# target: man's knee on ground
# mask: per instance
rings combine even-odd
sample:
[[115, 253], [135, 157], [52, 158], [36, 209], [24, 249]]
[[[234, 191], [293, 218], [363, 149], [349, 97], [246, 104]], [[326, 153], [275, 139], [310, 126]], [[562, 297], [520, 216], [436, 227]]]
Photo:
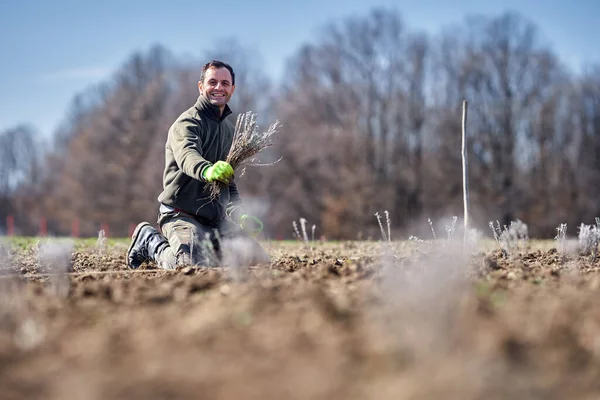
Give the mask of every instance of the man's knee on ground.
[[181, 219], [164, 225], [164, 230], [173, 252], [177, 258], [177, 266], [192, 265], [209, 265], [214, 264], [212, 259], [215, 251], [211, 241], [207, 237], [207, 231], [198, 226], [198, 224], [185, 219]]

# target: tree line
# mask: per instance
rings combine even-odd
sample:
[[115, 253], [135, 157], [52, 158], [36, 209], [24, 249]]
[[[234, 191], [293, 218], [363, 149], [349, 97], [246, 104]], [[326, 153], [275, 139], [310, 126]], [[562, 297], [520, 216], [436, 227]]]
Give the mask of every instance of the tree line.
[[0, 132], [0, 231], [6, 228], [6, 216], [13, 215], [21, 234], [36, 234], [39, 217], [46, 216], [50, 233], [67, 236], [78, 218], [82, 235], [96, 235], [100, 223], [108, 223], [113, 236], [125, 236], [132, 223], [157, 220], [157, 197], [162, 188], [164, 145], [168, 128], [178, 115], [196, 101], [200, 66], [213, 57], [229, 62], [235, 69], [237, 88], [231, 106], [235, 113], [256, 111], [264, 129], [277, 118], [283, 124], [274, 147], [263, 154], [263, 163], [282, 159], [273, 166], [250, 169], [237, 181], [247, 205], [265, 221], [265, 235], [274, 238], [292, 238], [292, 221], [304, 218], [317, 227], [317, 234], [334, 240], [379, 237], [375, 213], [388, 209], [397, 238], [407, 234], [428, 236], [427, 217], [439, 222], [452, 215], [462, 216], [461, 109], [463, 99], [469, 101], [468, 140], [470, 195], [473, 225], [485, 230], [490, 219], [505, 224], [518, 218], [527, 223], [532, 236], [553, 237], [560, 222], [569, 224], [571, 234], [580, 222], [591, 223], [600, 215], [600, 173], [597, 156], [600, 151], [600, 66], [590, 66], [582, 73], [571, 72], [543, 40], [537, 27], [518, 13], [469, 17], [463, 23], [433, 35], [407, 29], [398, 10], [375, 9], [364, 15], [347, 18], [325, 25], [314, 40], [301, 46], [288, 61], [281, 82], [275, 82], [261, 56], [232, 38], [221, 41], [192, 61], [179, 59], [161, 45], [133, 54], [110, 79], [77, 95], [51, 143], [38, 143], [34, 129], [24, 124]]

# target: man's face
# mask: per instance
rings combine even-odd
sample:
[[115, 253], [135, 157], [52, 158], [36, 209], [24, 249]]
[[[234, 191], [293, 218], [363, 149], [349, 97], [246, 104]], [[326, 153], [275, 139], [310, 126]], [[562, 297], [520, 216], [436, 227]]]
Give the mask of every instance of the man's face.
[[222, 108], [228, 103], [235, 90], [235, 85], [232, 85], [232, 78], [228, 68], [216, 68], [212, 67], [207, 69], [203, 81], [198, 82], [198, 86], [200, 93], [206, 97], [210, 102], [212, 104]]

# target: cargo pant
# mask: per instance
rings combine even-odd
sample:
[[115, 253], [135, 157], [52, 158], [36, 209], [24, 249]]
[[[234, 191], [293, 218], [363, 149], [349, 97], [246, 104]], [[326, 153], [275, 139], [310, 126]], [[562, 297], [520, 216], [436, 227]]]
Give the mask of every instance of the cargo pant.
[[159, 213], [158, 223], [161, 231], [169, 243], [157, 256], [157, 262], [162, 269], [172, 269], [178, 266], [192, 265], [205, 266], [225, 266], [229, 263], [233, 263], [246, 266], [269, 263], [269, 257], [259, 243], [248, 235], [237, 225], [227, 219], [222, 220], [217, 226], [206, 225], [202, 223], [192, 215], [178, 211], [169, 211]]

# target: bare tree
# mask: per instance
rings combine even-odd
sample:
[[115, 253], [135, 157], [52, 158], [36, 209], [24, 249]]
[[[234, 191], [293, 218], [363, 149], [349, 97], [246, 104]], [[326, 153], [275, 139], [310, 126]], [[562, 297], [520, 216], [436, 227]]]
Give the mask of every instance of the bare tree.
[[94, 234], [103, 222], [109, 223], [116, 234], [127, 234], [127, 225], [140, 219], [156, 218], [156, 212], [150, 214], [150, 204], [156, 209], [156, 200], [161, 182], [150, 182], [145, 178], [151, 169], [163, 170], [160, 161], [148, 162], [153, 143], [164, 136], [168, 126], [163, 125], [162, 116], [169, 93], [169, 79], [167, 73], [171, 56], [162, 47], [154, 47], [147, 54], [135, 53], [115, 75], [112, 82], [94, 88], [76, 98], [69, 123], [62, 127], [63, 133], [59, 137], [60, 143], [53, 158], [57, 175], [52, 177], [53, 185], [47, 189], [50, 193], [45, 212], [60, 221], [56, 229], [67, 234], [73, 220], [78, 219], [87, 222], [81, 228], [83, 233]]
[[600, 64], [589, 68], [575, 84], [575, 89], [569, 103], [572, 107], [568, 110], [573, 122], [569, 125], [570, 131], [566, 133], [574, 144], [574, 162], [575, 170], [571, 180], [577, 183], [576, 190], [573, 195], [576, 205], [575, 209], [577, 217], [582, 221], [593, 221], [594, 217], [600, 216], [600, 207], [598, 201], [600, 194], [600, 164], [598, 160], [598, 153], [600, 149]]
[[[540, 171], [536, 164], [540, 157], [534, 160], [531, 156], [547, 150], [545, 143], [553, 138], [553, 133], [540, 126], [533, 127], [532, 120], [547, 119], [557, 100], [557, 89], [563, 80], [563, 72], [552, 53], [539, 42], [536, 26], [514, 13], [507, 13], [495, 18], [472, 17], [467, 20], [467, 30], [456, 30], [440, 42], [453, 47], [440, 49], [444, 56], [443, 81], [450, 92], [440, 101], [457, 110], [459, 97], [469, 100], [473, 105], [469, 123], [472, 134], [470, 145], [474, 201], [487, 210], [488, 216], [506, 223], [522, 215], [526, 205], [520, 200], [528, 189], [527, 180], [521, 179], [534, 169]], [[542, 155], [547, 161], [547, 154]]]
[[279, 118], [283, 125], [276, 147], [261, 155], [263, 163], [283, 159], [272, 168], [248, 169], [246, 177], [235, 177], [245, 199], [264, 206], [267, 234], [278, 237], [292, 236], [291, 222], [302, 216], [318, 226], [318, 233], [331, 238], [356, 238], [379, 234], [373, 213], [388, 209], [395, 228], [419, 234], [418, 226], [428, 229], [423, 217], [450, 216], [461, 211], [460, 114], [462, 100], [470, 100], [469, 144], [472, 220], [483, 228], [491, 218], [507, 223], [516, 218], [533, 221], [531, 234], [549, 236], [559, 223], [576, 224], [600, 215], [598, 204], [600, 174], [596, 155], [600, 149], [600, 68], [592, 67], [581, 77], [574, 77], [541, 41], [534, 25], [514, 12], [494, 17], [470, 17], [464, 24], [433, 38], [406, 29], [398, 12], [387, 9], [375, 9], [369, 13], [325, 25], [313, 42], [301, 46], [289, 61], [281, 84], [277, 87], [259, 54], [234, 39], [223, 39], [202, 54], [203, 60], [177, 60], [161, 47], [133, 54], [111, 79], [77, 96], [48, 154], [38, 154], [39, 147], [28, 144], [28, 133], [3, 132], [0, 165], [0, 211], [26, 213], [33, 223], [41, 215], [52, 216], [54, 233], [67, 233], [75, 217], [89, 223], [81, 226], [82, 234], [94, 235], [101, 222], [109, 222], [114, 234], [124, 235], [130, 222], [156, 219], [156, 198], [161, 190], [165, 138], [170, 124], [197, 99], [201, 64], [213, 58], [228, 62], [235, 68], [237, 89], [231, 105], [235, 112], [257, 111], [261, 128]]
[[[305, 174], [303, 189], [307, 207], [312, 207], [317, 221], [334, 220], [327, 216], [326, 199], [331, 198], [332, 187], [339, 186], [333, 200], [327, 200], [328, 204], [339, 203], [336, 218], [344, 221], [343, 228], [324, 232], [336, 236], [341, 235], [354, 236], [358, 230], [372, 231], [377, 226], [372, 214], [383, 208], [390, 209], [399, 225], [411, 219], [421, 211], [423, 129], [426, 121], [425, 85], [427, 77], [427, 57], [429, 46], [427, 38], [420, 34], [410, 34], [405, 31], [400, 15], [395, 10], [375, 9], [366, 16], [351, 18], [325, 27], [315, 44], [303, 46], [290, 62], [285, 84], [285, 97], [280, 101], [283, 105], [279, 109], [288, 135], [285, 143], [286, 167], [295, 168], [297, 174]], [[309, 154], [327, 152], [320, 160], [312, 160]], [[346, 152], [340, 161], [334, 152], [342, 148]], [[308, 213], [300, 208], [291, 214]], [[321, 173], [327, 170], [331, 171], [327, 176]]]
[[18, 212], [18, 205], [16, 199], [16, 193], [21, 185], [33, 183], [39, 179], [41, 174], [39, 160], [41, 156], [41, 143], [35, 139], [35, 132], [31, 127], [24, 125], [20, 125], [13, 128], [10, 128], [0, 133], [0, 227], [5, 227], [6, 223], [6, 219], [9, 215], [15, 217], [15, 213]]

